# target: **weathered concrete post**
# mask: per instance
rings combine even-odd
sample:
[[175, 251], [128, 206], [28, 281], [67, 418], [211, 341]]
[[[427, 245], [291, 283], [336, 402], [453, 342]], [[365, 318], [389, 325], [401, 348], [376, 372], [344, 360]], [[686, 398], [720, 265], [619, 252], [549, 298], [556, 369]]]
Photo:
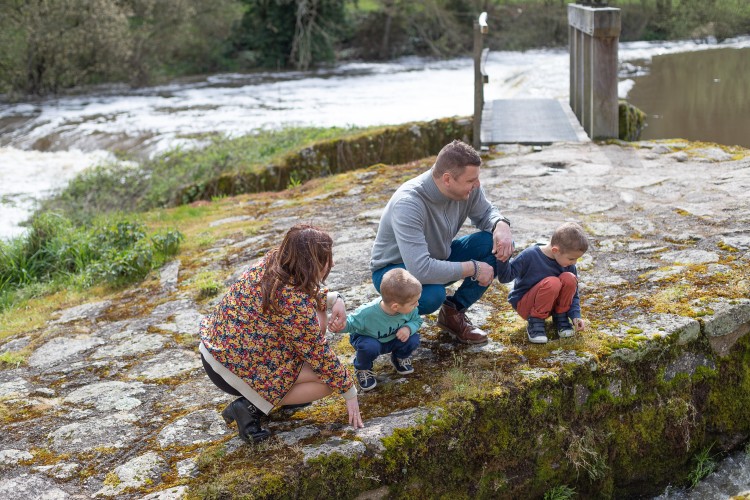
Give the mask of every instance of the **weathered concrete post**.
[[483, 11], [473, 25], [474, 39], [473, 55], [474, 63], [474, 109], [473, 132], [473, 145], [475, 149], [479, 150], [481, 146], [481, 122], [484, 103], [484, 85], [488, 80], [484, 66], [487, 55], [489, 49], [483, 49], [483, 36], [488, 33], [487, 17], [487, 13]]
[[618, 47], [621, 28], [620, 9], [576, 4], [568, 4], [570, 64], [570, 106], [584, 129], [592, 139], [617, 138], [619, 133], [618, 122], [618, 93], [617, 89], [618, 61]]

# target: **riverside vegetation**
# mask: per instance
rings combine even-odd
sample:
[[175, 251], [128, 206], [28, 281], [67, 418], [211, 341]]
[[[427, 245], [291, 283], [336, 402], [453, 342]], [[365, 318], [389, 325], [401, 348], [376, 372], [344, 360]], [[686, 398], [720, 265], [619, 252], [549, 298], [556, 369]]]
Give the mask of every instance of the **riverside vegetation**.
[[452, 137], [469, 135], [471, 127], [470, 119], [443, 119], [425, 123], [412, 123], [394, 127], [352, 128], [293, 128], [259, 133], [232, 139], [221, 136], [209, 137], [205, 147], [188, 150], [175, 149], [143, 162], [120, 162], [98, 166], [81, 173], [57, 194], [44, 201], [31, 220], [28, 234], [0, 243], [0, 311], [19, 306], [27, 298], [44, 295], [62, 288], [81, 289], [102, 283], [114, 286], [135, 282], [176, 254], [185, 236], [174, 228], [163, 227], [149, 235], [136, 213], [155, 208], [173, 206], [247, 192], [282, 189], [300, 185], [303, 181], [380, 162], [399, 163], [435, 154]]
[[[43, 2], [0, 0], [0, 92], [13, 99], [74, 90], [78, 87], [120, 82], [139, 87], [185, 76], [220, 72], [291, 68], [304, 69], [341, 60], [384, 60], [407, 55], [450, 57], [471, 54], [472, 45], [471, 25], [482, 10], [488, 12], [491, 29], [484, 43], [493, 50], [517, 50], [568, 45], [567, 0], [429, 0], [418, 2], [399, 0], [217, 0], [209, 3], [199, 0], [47, 0]], [[743, 0], [610, 0], [608, 5], [622, 9], [622, 41], [724, 38], [750, 33], [750, 4]]]
[[[537, 152], [519, 145], [493, 149], [485, 158], [482, 186], [514, 221], [514, 236], [520, 247], [544, 237], [553, 217], [579, 219], [592, 237], [592, 251], [581, 261], [583, 310], [592, 325], [587, 333], [539, 347], [524, 342], [524, 326], [506, 303], [506, 287], [495, 284], [478, 305], [473, 320], [491, 334], [488, 346], [456, 348], [428, 316], [413, 376], [400, 378], [385, 370], [376, 390], [361, 397], [366, 428], [354, 433], [345, 428], [341, 405], [327, 399], [269, 422], [276, 438], [260, 446], [244, 446], [220, 420], [219, 411], [228, 400], [206, 378], [195, 353], [198, 321], [249, 263], [271, 248], [291, 222], [301, 220], [322, 224], [334, 233], [336, 263], [328, 285], [344, 294], [351, 308], [374, 297], [366, 264], [379, 214], [396, 185], [431, 166], [432, 156], [392, 165], [376, 164], [281, 186], [282, 191], [223, 196], [124, 216], [145, 234], [177, 229], [184, 237], [169, 263], [134, 284], [51, 290], [45, 297], [27, 297], [1, 313], [0, 415], [7, 430], [1, 438], [0, 488], [14, 500], [34, 488], [36, 493], [132, 498], [169, 493], [197, 498], [246, 498], [355, 497], [363, 492], [382, 497], [535, 498], [612, 497], [653, 494], [668, 483], [688, 485], [705, 473], [720, 454], [743, 446], [750, 436], [750, 320], [749, 211], [742, 194], [750, 187], [750, 150], [676, 140], [659, 142], [556, 144]], [[352, 357], [347, 339], [333, 334], [330, 339], [343, 360]]]

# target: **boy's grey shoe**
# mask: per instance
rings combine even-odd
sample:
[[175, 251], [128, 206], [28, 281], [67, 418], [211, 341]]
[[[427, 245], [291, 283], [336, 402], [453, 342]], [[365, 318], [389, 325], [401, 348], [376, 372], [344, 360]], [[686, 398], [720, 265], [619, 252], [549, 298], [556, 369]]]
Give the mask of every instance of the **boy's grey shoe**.
[[411, 357], [403, 358], [404, 359], [398, 358], [393, 354], [391, 354], [391, 362], [399, 374], [404, 375], [413, 373], [413, 369]]
[[574, 330], [572, 326], [566, 313], [553, 313], [553, 320], [559, 336], [561, 338], [568, 338], [574, 336]]
[[374, 374], [372, 370], [355, 370], [355, 375], [359, 384], [361, 389], [366, 392], [371, 390], [375, 388], [377, 384]]
[[545, 330], [545, 320], [540, 318], [529, 317], [527, 321], [527, 332], [528, 340], [532, 343], [542, 344], [548, 341]]

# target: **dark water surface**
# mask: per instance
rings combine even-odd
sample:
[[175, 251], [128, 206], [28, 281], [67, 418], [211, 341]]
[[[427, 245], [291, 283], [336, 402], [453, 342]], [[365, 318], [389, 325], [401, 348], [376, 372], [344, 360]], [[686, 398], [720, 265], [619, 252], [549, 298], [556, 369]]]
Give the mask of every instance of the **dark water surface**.
[[686, 52], [652, 57], [649, 74], [634, 78], [635, 84], [628, 94], [628, 101], [643, 110], [649, 117], [641, 139], [655, 139], [678, 138], [707, 141], [728, 145], [750, 146], [750, 48], [723, 48], [691, 52]]

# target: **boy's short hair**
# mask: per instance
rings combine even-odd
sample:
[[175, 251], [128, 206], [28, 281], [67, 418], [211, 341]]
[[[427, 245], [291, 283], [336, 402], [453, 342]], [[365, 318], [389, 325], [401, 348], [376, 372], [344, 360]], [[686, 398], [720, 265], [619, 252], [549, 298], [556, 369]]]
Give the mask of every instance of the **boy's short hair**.
[[579, 224], [572, 222], [566, 222], [557, 227], [553, 234], [550, 242], [551, 246], [557, 246], [561, 252], [569, 252], [573, 251], [586, 253], [589, 245], [586, 235], [583, 229]]
[[439, 177], [448, 172], [454, 177], [458, 177], [464, 170], [468, 166], [481, 166], [482, 161], [481, 157], [473, 147], [459, 140], [455, 140], [444, 146], [438, 154], [436, 161], [433, 168], [433, 177]]
[[404, 304], [410, 300], [421, 295], [422, 289], [421, 283], [410, 273], [404, 269], [400, 268], [395, 268], [385, 273], [381, 282], [380, 289], [382, 300], [387, 304], [393, 303]]

